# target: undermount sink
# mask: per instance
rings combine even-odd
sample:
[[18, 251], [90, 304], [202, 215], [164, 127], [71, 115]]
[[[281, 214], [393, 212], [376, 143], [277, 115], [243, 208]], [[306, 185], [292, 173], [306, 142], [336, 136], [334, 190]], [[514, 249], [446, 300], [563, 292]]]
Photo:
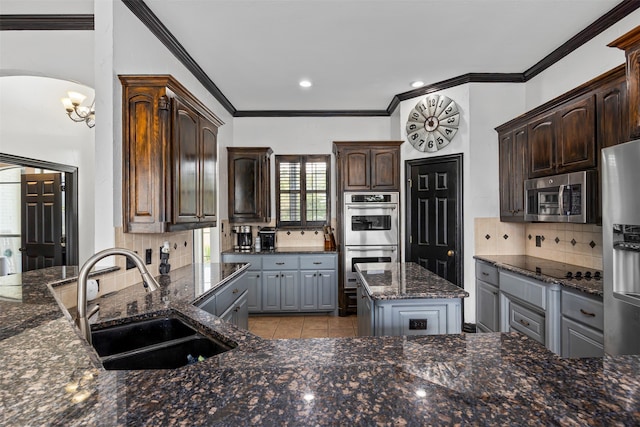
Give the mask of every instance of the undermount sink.
[[92, 344], [98, 354], [105, 369], [110, 370], [168, 369], [173, 369], [231, 350], [231, 346], [200, 334], [193, 328], [182, 320], [176, 317], [163, 317], [143, 320], [92, 331]]

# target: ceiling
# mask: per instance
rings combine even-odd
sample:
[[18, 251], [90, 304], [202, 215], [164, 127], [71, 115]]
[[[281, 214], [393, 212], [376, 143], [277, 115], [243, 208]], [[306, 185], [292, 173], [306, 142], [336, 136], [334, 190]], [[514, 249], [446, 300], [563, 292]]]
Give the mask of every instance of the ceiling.
[[[288, 111], [311, 110], [334, 111], [385, 111], [396, 95], [413, 90], [409, 83], [419, 80], [431, 85], [469, 73], [523, 73], [617, 5], [621, 0], [143, 0], [149, 9], [156, 15], [236, 110], [245, 111]], [[57, 1], [20, 0], [0, 0], [0, 13], [51, 13], [51, 4]], [[58, 1], [65, 9], [55, 13], [86, 13], [87, 0]], [[302, 89], [298, 84], [301, 79], [310, 79], [314, 86]]]

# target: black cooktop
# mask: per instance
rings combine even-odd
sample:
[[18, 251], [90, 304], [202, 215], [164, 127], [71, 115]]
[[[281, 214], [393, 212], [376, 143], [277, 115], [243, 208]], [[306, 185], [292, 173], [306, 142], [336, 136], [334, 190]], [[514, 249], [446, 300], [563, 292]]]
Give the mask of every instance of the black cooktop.
[[585, 267], [527, 256], [513, 256], [507, 256], [508, 260], [506, 263], [515, 267], [525, 270], [536, 272], [536, 274], [544, 275], [558, 279], [579, 280], [602, 280], [602, 271]]

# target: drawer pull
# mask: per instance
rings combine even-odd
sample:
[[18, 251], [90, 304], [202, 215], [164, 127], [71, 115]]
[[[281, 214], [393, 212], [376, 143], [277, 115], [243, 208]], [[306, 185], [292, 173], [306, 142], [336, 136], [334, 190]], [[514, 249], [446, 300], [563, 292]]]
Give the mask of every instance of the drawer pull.
[[237, 288], [233, 290], [232, 293], [235, 294], [239, 292], [239, 288], [238, 290]]
[[529, 327], [530, 325], [528, 321], [527, 323], [524, 319], [520, 319], [519, 322], [525, 326]]
[[583, 309], [580, 309], [580, 312], [584, 315], [590, 317], [594, 317], [597, 315], [594, 313], [588, 312]]
[[315, 261], [312, 263], [315, 265], [321, 265], [322, 263], [323, 262]]
[[498, 292], [493, 291], [492, 294], [494, 295], [498, 295]]
[[482, 275], [485, 276], [489, 276], [489, 273], [485, 272], [482, 272]]
[[283, 265], [286, 263], [284, 262], [276, 262], [276, 265]]

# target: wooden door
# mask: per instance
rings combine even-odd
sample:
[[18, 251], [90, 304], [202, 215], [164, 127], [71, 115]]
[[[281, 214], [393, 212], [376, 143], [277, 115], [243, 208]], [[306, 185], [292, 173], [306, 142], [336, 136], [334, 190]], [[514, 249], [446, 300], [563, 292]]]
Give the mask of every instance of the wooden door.
[[556, 173], [555, 164], [556, 128], [556, 114], [554, 112], [529, 123], [527, 128], [529, 152], [529, 178], [551, 175]]
[[20, 248], [22, 260], [22, 272], [54, 266], [63, 265], [62, 228], [62, 198], [61, 173], [47, 173], [45, 174], [26, 174], [21, 176], [22, 212], [21, 231], [22, 243]]
[[173, 183], [174, 193], [172, 222], [177, 224], [182, 223], [192, 223], [198, 221], [199, 211], [198, 212], [200, 185], [199, 178], [200, 174], [199, 149], [199, 119], [197, 114], [193, 109], [174, 98], [174, 127], [173, 164], [174, 170]]
[[598, 147], [605, 148], [627, 141], [628, 112], [626, 95], [627, 89], [626, 81], [624, 78], [596, 92], [597, 129]]
[[455, 284], [461, 286], [463, 278], [463, 255], [462, 177], [462, 154], [406, 161], [406, 175], [409, 179], [407, 185], [406, 219], [407, 237], [405, 258], [407, 262], [415, 262]]
[[342, 166], [342, 182], [344, 191], [348, 191], [371, 190], [371, 150], [362, 148], [345, 148], [341, 154]]
[[595, 116], [595, 96], [590, 96], [572, 103], [560, 109], [557, 118], [557, 136], [556, 149], [557, 173], [573, 172], [596, 167], [596, 139]]
[[370, 160], [371, 166], [370, 178], [371, 190], [399, 191], [399, 148], [394, 147], [392, 148], [374, 148], [370, 150]]
[[255, 153], [233, 153], [229, 151], [229, 176], [230, 180], [229, 187], [229, 212], [230, 220], [249, 219], [256, 218], [259, 210], [260, 168], [261, 157]]
[[200, 141], [200, 185], [201, 189], [200, 210], [200, 221], [210, 223], [214, 227], [217, 217], [217, 183], [216, 179], [217, 159], [217, 127], [211, 122], [203, 117], [200, 117], [199, 123]]

